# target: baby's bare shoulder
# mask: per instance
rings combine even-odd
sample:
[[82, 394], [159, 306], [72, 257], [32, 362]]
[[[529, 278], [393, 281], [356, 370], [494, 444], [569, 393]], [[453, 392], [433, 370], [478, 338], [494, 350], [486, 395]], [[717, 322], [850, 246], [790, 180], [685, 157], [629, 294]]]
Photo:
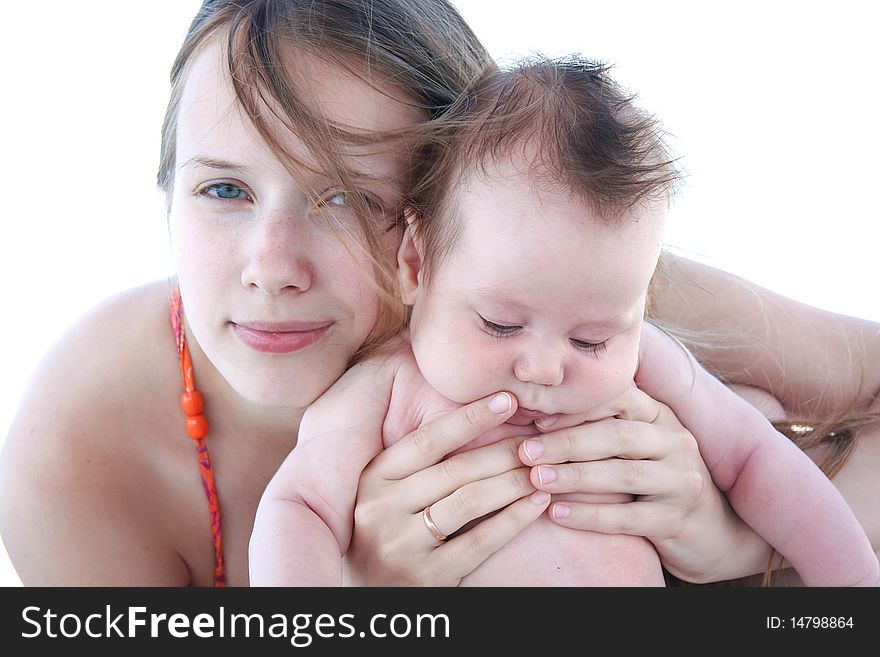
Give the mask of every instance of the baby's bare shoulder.
[[409, 341], [404, 333], [387, 342], [351, 367], [333, 388], [338, 388], [348, 386], [352, 380], [357, 381], [368, 380], [375, 382], [381, 380], [393, 383], [396, 379], [410, 377], [419, 370], [412, 352]]

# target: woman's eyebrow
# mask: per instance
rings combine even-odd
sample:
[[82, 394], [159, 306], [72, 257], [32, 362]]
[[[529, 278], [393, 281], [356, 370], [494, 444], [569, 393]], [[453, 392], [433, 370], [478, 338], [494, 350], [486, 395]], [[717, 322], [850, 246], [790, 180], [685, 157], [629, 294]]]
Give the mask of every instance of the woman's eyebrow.
[[389, 182], [398, 183], [401, 176], [395, 175], [393, 171], [386, 171], [384, 167], [380, 166], [370, 166], [368, 162], [366, 167], [362, 158], [348, 158], [345, 162], [347, 172], [351, 177], [354, 182], [363, 183], [385, 183]]
[[201, 166], [216, 169], [230, 169], [244, 172], [248, 170], [247, 166], [220, 159], [201, 156], [194, 156], [183, 163], [177, 168], [181, 169], [190, 166]]

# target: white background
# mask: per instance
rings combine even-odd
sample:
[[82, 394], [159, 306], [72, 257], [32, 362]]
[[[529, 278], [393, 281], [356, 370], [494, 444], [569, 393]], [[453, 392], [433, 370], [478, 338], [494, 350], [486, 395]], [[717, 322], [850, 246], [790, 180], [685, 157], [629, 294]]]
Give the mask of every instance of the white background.
[[[833, 311], [880, 320], [876, 259], [880, 219], [876, 197], [880, 140], [876, 70], [880, 63], [875, 2], [840, 0], [832, 3], [741, 0], [737, 3], [562, 0], [534, 2], [459, 0], [456, 4], [493, 54], [502, 59], [538, 51], [555, 56], [574, 51], [615, 64], [615, 78], [640, 96], [641, 105], [658, 116], [676, 137], [672, 144], [690, 175], [672, 213], [668, 241], [699, 259], [720, 266], [794, 298]], [[167, 73], [199, 1], [163, 0], [148, 3], [95, 0], [85, 3], [41, 1], [38, 15], [27, 2], [4, 6], [5, 34], [0, 46], [4, 68], [1, 110], [3, 195], [0, 246], [0, 281], [4, 310], [0, 332], [0, 443], [5, 435], [30, 372], [47, 347], [86, 309], [112, 293], [171, 272], [162, 200], [154, 185], [161, 122], [167, 97]], [[19, 582], [0, 549], [0, 585]]]

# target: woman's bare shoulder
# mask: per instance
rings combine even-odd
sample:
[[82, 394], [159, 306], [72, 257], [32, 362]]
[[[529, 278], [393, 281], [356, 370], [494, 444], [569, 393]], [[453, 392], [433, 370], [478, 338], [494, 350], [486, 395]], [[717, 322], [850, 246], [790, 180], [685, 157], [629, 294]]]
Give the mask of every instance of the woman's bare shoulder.
[[161, 279], [121, 292], [99, 303], [81, 317], [57, 343], [61, 348], [77, 346], [98, 351], [111, 350], [111, 355], [119, 356], [121, 352], [142, 353], [146, 345], [139, 341], [148, 338], [155, 338], [172, 334], [169, 318], [169, 307], [174, 281]]
[[180, 583], [185, 569], [174, 555], [162, 550], [155, 538], [155, 517], [144, 500], [143, 488], [155, 485], [156, 445], [144, 446], [144, 437], [160, 442], [169, 409], [173, 411], [179, 383], [175, 380], [176, 352], [168, 318], [169, 283], [161, 281], [127, 291], [102, 302], [76, 322], [48, 351], [30, 379], [0, 457], [0, 530], [24, 583], [158, 583]]
[[110, 413], [111, 417], [102, 418], [105, 426], [139, 404], [137, 400], [149, 397], [155, 385], [155, 376], [162, 376], [162, 366], [175, 363], [174, 340], [168, 316], [170, 287], [167, 281], [157, 281], [118, 294], [100, 303], [83, 315], [51, 346], [35, 369], [26, 387], [16, 421], [29, 417], [32, 422], [44, 422], [47, 418], [64, 423], [53, 428], [63, 430], [68, 422], [74, 421], [78, 427], [91, 426], [100, 414]]

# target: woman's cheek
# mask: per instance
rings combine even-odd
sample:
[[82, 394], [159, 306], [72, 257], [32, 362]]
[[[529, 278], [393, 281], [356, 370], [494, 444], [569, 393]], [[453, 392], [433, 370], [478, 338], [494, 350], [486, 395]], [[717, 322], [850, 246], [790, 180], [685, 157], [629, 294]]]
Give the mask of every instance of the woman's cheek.
[[211, 215], [200, 211], [184, 201], [174, 201], [169, 216], [169, 233], [172, 253], [177, 272], [188, 277], [217, 278], [220, 272], [233, 266], [238, 262], [237, 254], [241, 250], [246, 237], [240, 227], [219, 221]]

